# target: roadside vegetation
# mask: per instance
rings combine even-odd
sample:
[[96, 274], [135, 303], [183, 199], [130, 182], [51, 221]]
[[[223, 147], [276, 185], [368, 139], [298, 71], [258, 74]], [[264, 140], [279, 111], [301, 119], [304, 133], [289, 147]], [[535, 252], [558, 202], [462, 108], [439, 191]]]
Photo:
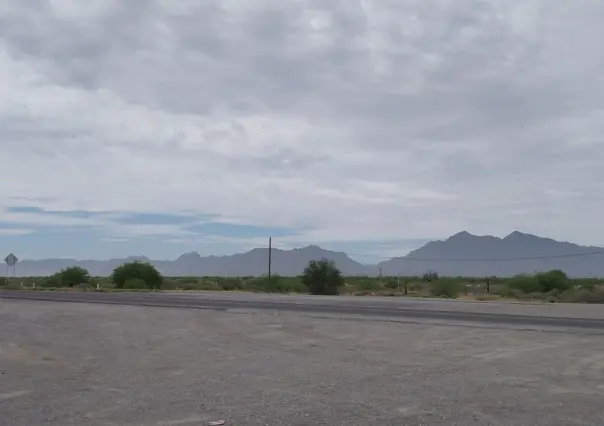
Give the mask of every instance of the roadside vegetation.
[[604, 280], [599, 278], [587, 279], [570, 279], [564, 272], [557, 270], [534, 274], [519, 275], [511, 278], [489, 277], [439, 277], [436, 271], [428, 271], [423, 276], [377, 277], [344, 277], [332, 262], [326, 260], [310, 261], [300, 277], [265, 276], [259, 277], [163, 277], [153, 265], [141, 262], [132, 262], [118, 266], [109, 277], [91, 277], [86, 269], [78, 267], [66, 268], [49, 277], [0, 278], [0, 286], [11, 289], [69, 291], [153, 291], [162, 290], [185, 291], [230, 291], [313, 294], [322, 295], [335, 295], [342, 294], [363, 296], [368, 295], [384, 296], [433, 297], [479, 300], [509, 300], [584, 303], [604, 303]]

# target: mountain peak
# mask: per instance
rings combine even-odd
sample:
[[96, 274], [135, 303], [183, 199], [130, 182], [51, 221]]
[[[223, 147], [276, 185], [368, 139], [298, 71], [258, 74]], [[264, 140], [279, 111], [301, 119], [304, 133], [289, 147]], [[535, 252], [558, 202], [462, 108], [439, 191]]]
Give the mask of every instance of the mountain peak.
[[534, 235], [520, 232], [521, 231], [514, 231], [508, 235], [504, 238], [504, 240], [517, 239], [524, 239], [528, 238], [535, 239], [541, 238]]
[[448, 238], [448, 240], [464, 238], [473, 237], [475, 237], [475, 235], [468, 233], [470, 232], [465, 231], [461, 231]]
[[125, 258], [126, 261], [133, 262], [137, 262], [135, 261], [142, 262], [148, 262], [150, 259], [148, 257], [140, 255], [137, 255], [133, 256], [129, 256]]
[[182, 254], [178, 259], [182, 259], [180, 260], [186, 259], [195, 260], [201, 258], [200, 254], [194, 251], [192, 252], [190, 252]]
[[308, 245], [310, 246], [303, 247], [298, 250], [311, 251], [326, 251], [320, 247], [316, 245]]

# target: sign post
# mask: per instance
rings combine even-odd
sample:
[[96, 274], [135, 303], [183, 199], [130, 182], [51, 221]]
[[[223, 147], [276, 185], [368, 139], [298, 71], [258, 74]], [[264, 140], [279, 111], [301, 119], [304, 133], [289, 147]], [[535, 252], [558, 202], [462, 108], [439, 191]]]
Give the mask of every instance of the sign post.
[[13, 277], [16, 276], [16, 266], [19, 260], [13, 253], [10, 253], [4, 260], [4, 261], [6, 265], [5, 283], [5, 287], [8, 286], [8, 283], [9, 271], [12, 266]]

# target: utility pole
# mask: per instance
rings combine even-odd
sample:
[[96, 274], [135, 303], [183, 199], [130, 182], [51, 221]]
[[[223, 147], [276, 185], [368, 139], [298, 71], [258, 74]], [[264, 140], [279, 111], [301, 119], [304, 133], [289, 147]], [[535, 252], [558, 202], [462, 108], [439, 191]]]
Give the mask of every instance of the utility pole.
[[269, 237], [269, 243], [268, 262], [268, 276], [267, 289], [267, 293], [270, 293], [271, 289], [270, 290], [271, 278], [271, 271], [272, 251], [272, 237]]

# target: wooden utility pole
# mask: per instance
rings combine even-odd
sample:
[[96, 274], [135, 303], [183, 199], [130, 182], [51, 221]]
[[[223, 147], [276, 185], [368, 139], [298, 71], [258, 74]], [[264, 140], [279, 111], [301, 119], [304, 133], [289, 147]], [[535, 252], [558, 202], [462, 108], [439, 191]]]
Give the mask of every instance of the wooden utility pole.
[[267, 293], [270, 293], [271, 289], [270, 290], [271, 278], [271, 271], [272, 251], [272, 237], [269, 237], [269, 242], [268, 261], [268, 276], [267, 289]]

